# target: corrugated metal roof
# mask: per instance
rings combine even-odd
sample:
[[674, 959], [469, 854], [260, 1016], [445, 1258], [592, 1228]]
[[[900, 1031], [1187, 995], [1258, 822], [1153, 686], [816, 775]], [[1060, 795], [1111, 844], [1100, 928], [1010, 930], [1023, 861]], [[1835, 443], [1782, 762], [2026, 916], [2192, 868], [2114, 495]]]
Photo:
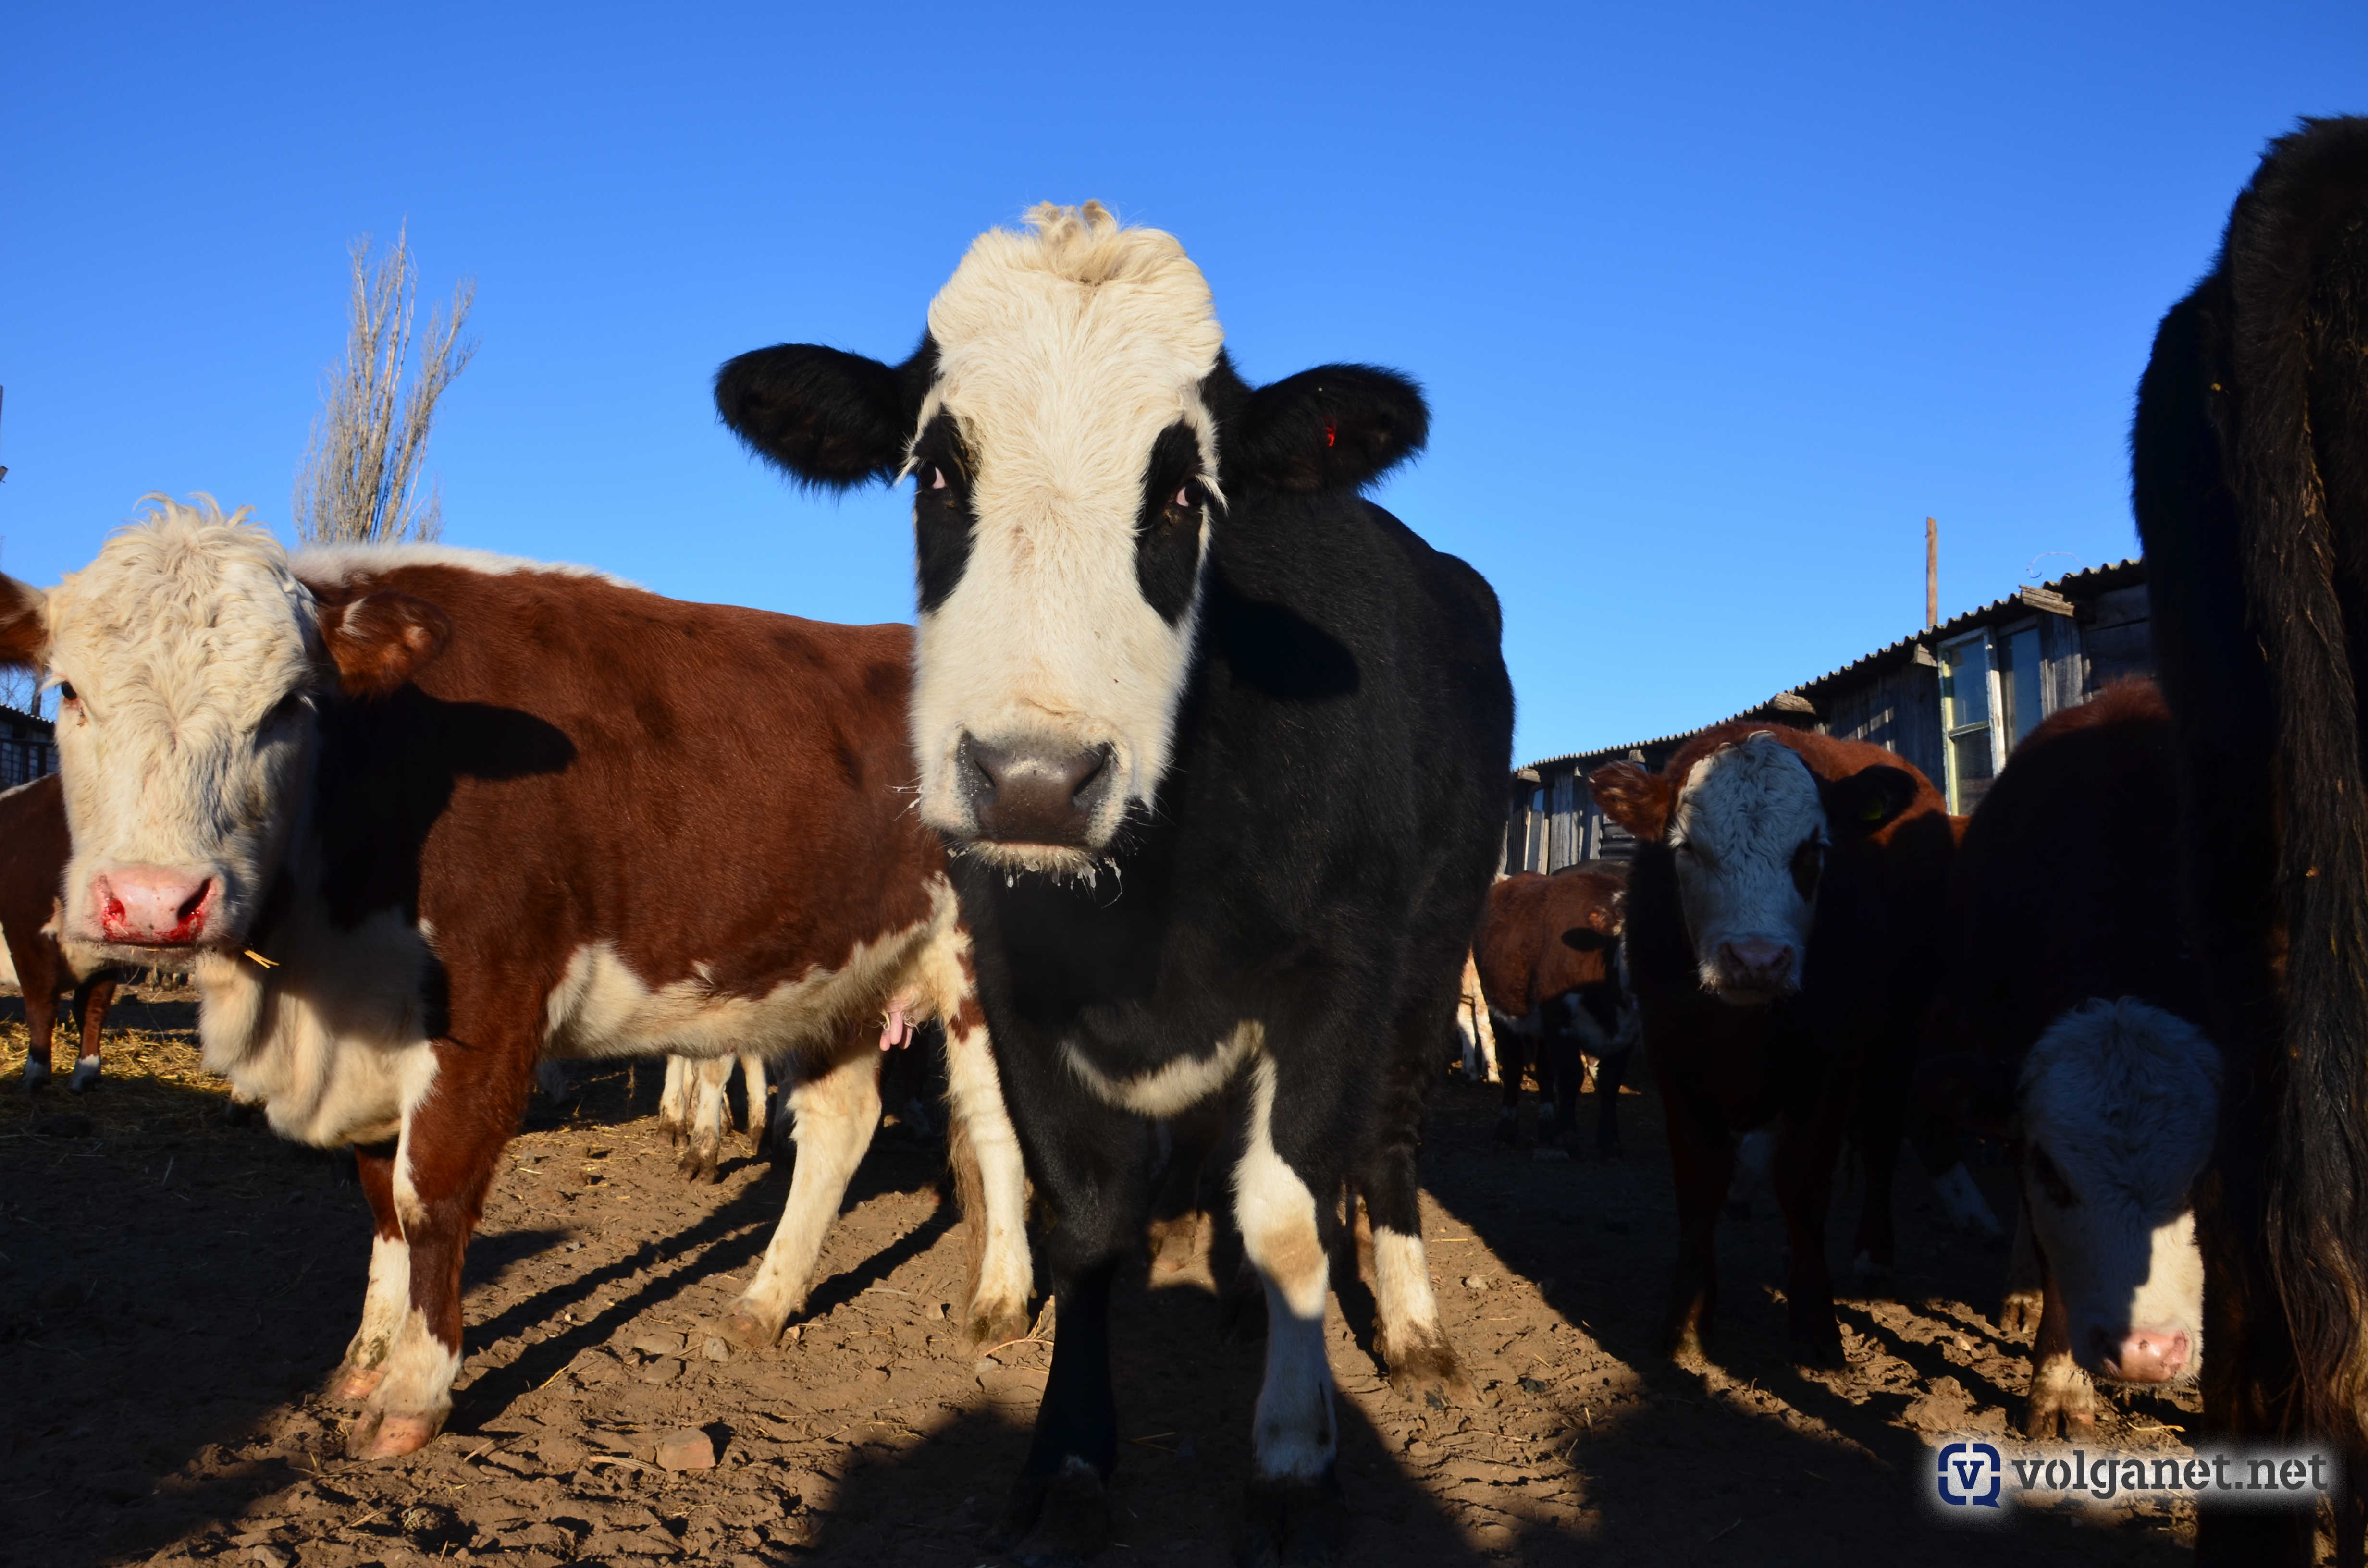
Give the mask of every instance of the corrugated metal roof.
[[[1961, 614], [1935, 627], [1910, 633], [1824, 675], [1786, 690], [1804, 694], [1879, 664], [1911, 658], [1915, 648], [1936, 643], [2009, 614], [2020, 615], [2030, 611], [2018, 592]], [[1719, 724], [1761, 714], [1776, 699], [1709, 723], [1663, 736], [1557, 756], [1521, 765], [1518, 771], [1535, 769], [1559, 770], [1571, 763], [1616, 760], [1632, 751], [1679, 743]], [[2086, 569], [2033, 586], [2071, 598], [2086, 597], [2143, 582], [2143, 558], [2125, 558], [2120, 562]]]

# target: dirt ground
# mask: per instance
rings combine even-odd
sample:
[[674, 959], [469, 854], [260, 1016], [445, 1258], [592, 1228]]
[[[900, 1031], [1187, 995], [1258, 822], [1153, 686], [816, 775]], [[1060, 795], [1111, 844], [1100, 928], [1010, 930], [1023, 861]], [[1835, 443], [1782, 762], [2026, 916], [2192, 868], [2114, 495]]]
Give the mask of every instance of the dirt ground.
[[[186, 1000], [120, 1006], [99, 1091], [27, 1103], [21, 1023], [0, 1022], [0, 1554], [6, 1563], [400, 1564], [811, 1561], [969, 1568], [1021, 1454], [1049, 1354], [1032, 1341], [971, 1356], [946, 1315], [961, 1280], [961, 1241], [939, 1180], [943, 1151], [890, 1122], [855, 1183], [804, 1324], [768, 1354], [726, 1353], [707, 1334], [780, 1216], [789, 1172], [735, 1149], [715, 1187], [686, 1186], [652, 1119], [658, 1071], [604, 1070], [567, 1119], [548, 1115], [511, 1145], [468, 1265], [466, 1360], [446, 1434], [406, 1460], [360, 1467], [340, 1457], [341, 1410], [317, 1393], [355, 1325], [367, 1267], [369, 1220], [346, 1163], [223, 1121], [222, 1086], [198, 1070]], [[1675, 1241], [1657, 1107], [1649, 1094], [1622, 1101], [1628, 1155], [1615, 1164], [1543, 1159], [1492, 1142], [1496, 1089], [1442, 1082], [1427, 1153], [1426, 1230], [1447, 1326], [1484, 1391], [1476, 1409], [1417, 1408], [1391, 1392], [1370, 1353], [1371, 1298], [1345, 1281], [1330, 1321], [1353, 1563], [1429, 1567], [1487, 1562], [1685, 1563], [2183, 1562], [2192, 1521], [2158, 1508], [2105, 1522], [2030, 1514], [2000, 1536], [1936, 1524], [1927, 1433], [2003, 1430], [2027, 1375], [2021, 1353], [1991, 1325], [2004, 1252], [1942, 1233], [1913, 1162], [1902, 1176], [1900, 1276], [1891, 1297], [1845, 1300], [1846, 1371], [1804, 1374], [1783, 1356], [1781, 1226], [1767, 1199], [1725, 1226], [1718, 1365], [1672, 1366], [1652, 1349]], [[1139, 1274], [1115, 1308], [1123, 1449], [1112, 1563], [1214, 1564], [1231, 1561], [1262, 1348], [1225, 1339], [1205, 1279], [1152, 1289]], [[2193, 1396], [2112, 1396], [2106, 1441], [2161, 1451], [2192, 1418]], [[720, 1455], [712, 1470], [669, 1471], [655, 1463], [662, 1437], [698, 1428]], [[2007, 1173], [1979, 1173], [2004, 1214]]]

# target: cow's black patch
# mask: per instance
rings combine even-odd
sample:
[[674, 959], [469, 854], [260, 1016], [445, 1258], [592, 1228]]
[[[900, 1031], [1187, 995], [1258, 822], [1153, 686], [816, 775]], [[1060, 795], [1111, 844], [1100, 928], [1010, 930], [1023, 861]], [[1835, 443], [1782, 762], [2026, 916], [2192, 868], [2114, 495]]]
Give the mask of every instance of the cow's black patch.
[[1180, 420], [1167, 426], [1156, 440], [1147, 461], [1136, 531], [1136, 577], [1144, 600], [1171, 625], [1177, 624], [1190, 606], [1200, 566], [1201, 526], [1210, 499], [1201, 481], [1201, 458], [1198, 440], [1191, 427]]
[[958, 585], [968, 563], [975, 525], [972, 491], [974, 464], [955, 420], [942, 413], [934, 417], [914, 443], [916, 570], [919, 608], [925, 614], [938, 609]]

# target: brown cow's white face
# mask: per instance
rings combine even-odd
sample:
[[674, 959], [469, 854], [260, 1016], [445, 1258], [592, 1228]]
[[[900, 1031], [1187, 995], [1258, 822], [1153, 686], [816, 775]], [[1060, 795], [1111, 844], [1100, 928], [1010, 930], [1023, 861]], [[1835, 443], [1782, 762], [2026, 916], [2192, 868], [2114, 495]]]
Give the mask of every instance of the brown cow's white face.
[[[225, 519], [208, 499], [201, 510], [155, 497], [156, 509], [110, 539], [96, 561], [46, 595], [0, 578], [0, 658], [40, 668], [60, 697], [57, 740], [73, 851], [66, 876], [63, 933], [119, 959], [152, 962], [161, 954], [241, 948], [302, 815], [318, 742], [316, 702], [337, 690], [340, 672], [367, 642], [353, 608], [325, 619], [275, 539], [237, 514]], [[356, 674], [370, 679], [402, 665], [405, 638], [396, 630], [397, 657], [354, 663]]]
[[2021, 1118], [2023, 1184], [2032, 1232], [2067, 1312], [2071, 1350], [2091, 1374], [2132, 1382], [2193, 1378], [2201, 1365], [2203, 1273], [2189, 1194], [2214, 1145], [2221, 1074], [2219, 1051], [2194, 1026], [2145, 1004], [2125, 999], [2092, 1001], [2059, 1017], [2029, 1051], [2020, 1075], [2017, 1104]]
[[1764, 732], [1722, 747], [1692, 767], [1677, 795], [1668, 830], [1683, 915], [1699, 963], [1702, 984], [1730, 1003], [1761, 1004], [1798, 990], [1815, 915], [1816, 892], [1829, 840], [1827, 812], [1816, 779], [1797, 752]]
[[1110, 842], [1132, 802], [1149, 803], [1167, 766], [1176, 712], [1193, 656], [1201, 574], [1217, 465], [1215, 422], [1201, 396], [1224, 342], [1204, 278], [1170, 235], [1121, 226], [1099, 208], [1037, 210], [1030, 232], [992, 231], [977, 240], [928, 312], [937, 374], [922, 403], [912, 456], [921, 597], [911, 719], [924, 819], [994, 861], [1038, 869], [1081, 870]]

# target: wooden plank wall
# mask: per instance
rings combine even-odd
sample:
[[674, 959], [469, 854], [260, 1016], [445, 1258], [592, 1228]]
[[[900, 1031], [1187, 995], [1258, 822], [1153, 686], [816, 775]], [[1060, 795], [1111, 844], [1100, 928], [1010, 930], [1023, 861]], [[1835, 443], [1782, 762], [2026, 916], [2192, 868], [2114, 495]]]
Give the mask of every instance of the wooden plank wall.
[[1936, 667], [1910, 663], [1902, 665], [1872, 681], [1844, 688], [1827, 696], [1827, 711], [1820, 717], [1819, 732], [1835, 737], [1867, 741], [1896, 752], [1937, 781], [1943, 774], [1938, 672]]

